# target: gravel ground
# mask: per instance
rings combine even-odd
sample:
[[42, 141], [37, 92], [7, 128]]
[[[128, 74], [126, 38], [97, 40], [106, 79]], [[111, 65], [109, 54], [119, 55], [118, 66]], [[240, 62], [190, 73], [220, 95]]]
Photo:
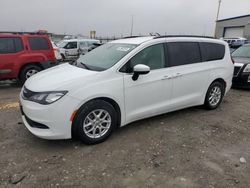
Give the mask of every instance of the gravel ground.
[[21, 89], [14, 85], [2, 83], [0, 85], [0, 187], [94, 187], [174, 187], [178, 188], [187, 187], [227, 187], [249, 187], [250, 181], [250, 90], [231, 90], [217, 110], [209, 111], [205, 110], [201, 107], [196, 107], [162, 115], [133, 123], [118, 130], [106, 142], [92, 146], [87, 146], [76, 140], [49, 141], [40, 139], [32, 135], [22, 124], [18, 104], [18, 95]]

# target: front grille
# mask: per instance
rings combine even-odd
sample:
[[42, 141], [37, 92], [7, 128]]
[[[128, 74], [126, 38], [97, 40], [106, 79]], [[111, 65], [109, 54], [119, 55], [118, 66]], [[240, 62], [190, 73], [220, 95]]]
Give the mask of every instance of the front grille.
[[238, 76], [239, 73], [242, 67], [236, 66], [234, 68], [234, 76]]
[[23, 100], [24, 99], [28, 99], [37, 93], [29, 90], [25, 87], [24, 86], [22, 93]]
[[49, 127], [45, 125], [34, 121], [30, 119], [24, 114], [23, 114], [27, 122], [31, 127], [36, 128], [45, 129], [49, 129]]

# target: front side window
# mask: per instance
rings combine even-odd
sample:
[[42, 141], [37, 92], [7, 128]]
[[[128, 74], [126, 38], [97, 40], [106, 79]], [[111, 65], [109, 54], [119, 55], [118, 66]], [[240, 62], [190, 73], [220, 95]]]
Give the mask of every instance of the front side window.
[[33, 50], [48, 50], [49, 48], [49, 44], [47, 39], [46, 38], [38, 37], [31, 37], [28, 39], [30, 47]]
[[201, 57], [200, 53], [199, 44], [195, 42], [171, 42], [167, 44], [167, 49], [169, 57], [169, 65], [172, 66], [186, 65], [188, 64], [197, 63], [201, 62]]
[[250, 58], [250, 45], [247, 45], [243, 46], [239, 48], [232, 53], [232, 57], [246, 58]]
[[133, 68], [135, 65], [142, 64], [149, 66], [151, 70], [165, 68], [165, 62], [164, 45], [162, 44], [158, 44], [146, 48], [141, 51], [133, 57], [122, 67], [120, 71], [122, 72], [131, 73], [133, 72]]
[[68, 49], [76, 49], [77, 47], [77, 42], [68, 42], [68, 44], [63, 48]]
[[127, 44], [121, 43], [123, 44], [115, 43], [108, 43], [99, 47], [84, 55], [81, 55], [79, 58], [76, 62], [76, 66], [83, 68], [84, 68], [97, 71], [102, 71], [108, 69], [114, 65], [126, 55], [138, 46], [135, 44]]

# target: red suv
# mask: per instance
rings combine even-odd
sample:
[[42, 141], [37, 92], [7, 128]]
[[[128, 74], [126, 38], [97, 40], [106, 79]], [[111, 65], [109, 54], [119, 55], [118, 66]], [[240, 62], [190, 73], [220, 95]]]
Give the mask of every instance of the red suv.
[[0, 33], [0, 80], [9, 79], [18, 79], [22, 84], [31, 76], [40, 71], [55, 65], [57, 64], [55, 56], [51, 42], [48, 35], [44, 34], [34, 33]]

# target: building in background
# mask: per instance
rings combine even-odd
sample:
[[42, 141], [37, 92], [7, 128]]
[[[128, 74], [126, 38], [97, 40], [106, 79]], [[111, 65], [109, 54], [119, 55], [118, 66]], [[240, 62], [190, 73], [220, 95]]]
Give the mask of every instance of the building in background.
[[233, 38], [242, 37], [247, 39], [250, 40], [250, 14], [249, 14], [247, 15], [246, 15], [235, 17], [219, 20], [217, 21], [216, 26], [216, 37], [219, 38]]

